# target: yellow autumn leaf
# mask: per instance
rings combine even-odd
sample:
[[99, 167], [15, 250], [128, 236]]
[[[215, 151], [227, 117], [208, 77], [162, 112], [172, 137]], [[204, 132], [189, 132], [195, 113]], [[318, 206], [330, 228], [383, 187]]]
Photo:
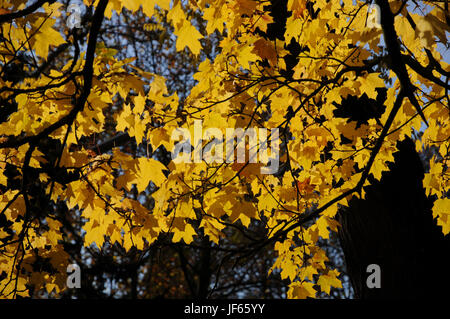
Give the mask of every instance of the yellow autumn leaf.
[[322, 291], [328, 294], [330, 294], [330, 289], [331, 287], [342, 288], [342, 284], [341, 282], [337, 277], [339, 276], [339, 272], [336, 270], [331, 270], [324, 274], [320, 275], [319, 279], [318, 279], [317, 283], [320, 287]]
[[295, 282], [290, 285], [289, 289], [287, 294], [289, 299], [300, 299], [315, 298], [316, 292], [317, 292], [314, 288], [314, 283], [305, 281], [303, 282]]
[[442, 231], [445, 235], [449, 233], [450, 233], [450, 198], [442, 198], [437, 200], [436, 200], [434, 204], [432, 209], [434, 218], [437, 218], [437, 224], [442, 227]]
[[184, 223], [184, 229], [180, 230], [181, 229], [175, 229], [173, 232], [173, 242], [178, 242], [182, 240], [187, 244], [189, 244], [193, 241], [193, 237], [196, 235], [195, 229], [188, 223]]
[[136, 185], [138, 192], [143, 192], [147, 187], [151, 180], [158, 188], [166, 179], [166, 177], [162, 171], [168, 169], [160, 162], [151, 158], [146, 158], [142, 157], [138, 159], [138, 174], [136, 178]]
[[362, 85], [361, 89], [366, 93], [369, 98], [376, 99], [377, 95], [376, 87], [377, 88], [385, 87], [384, 79], [380, 78], [379, 73], [369, 73], [365, 78], [361, 78]]
[[202, 47], [200, 41], [202, 37], [201, 33], [188, 21], [184, 21], [181, 28], [180, 28], [173, 33], [177, 36], [176, 47], [177, 51], [180, 51], [187, 47], [191, 50], [192, 53], [198, 55]]

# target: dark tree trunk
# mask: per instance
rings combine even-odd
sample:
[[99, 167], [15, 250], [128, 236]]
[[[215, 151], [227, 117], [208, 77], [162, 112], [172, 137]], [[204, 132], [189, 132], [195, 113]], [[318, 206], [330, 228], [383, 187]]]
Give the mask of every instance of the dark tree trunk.
[[200, 269], [199, 277], [198, 290], [197, 297], [201, 299], [205, 299], [208, 297], [211, 280], [211, 249], [209, 241], [206, 237], [202, 239], [203, 245], [201, 252], [200, 265], [199, 269]]
[[[365, 188], [366, 198], [362, 200], [354, 197], [349, 203], [349, 207], [341, 209], [338, 215], [342, 228], [339, 234], [347, 265], [347, 271], [354, 289], [356, 298], [373, 299], [439, 297], [439, 292], [450, 285], [450, 276], [448, 276], [449, 264], [446, 259], [450, 251], [449, 236], [444, 237], [441, 230], [433, 219], [431, 211], [432, 201], [426, 197], [422, 182], [424, 171], [422, 163], [412, 141], [408, 138], [398, 144], [398, 150], [394, 155], [395, 163], [391, 163], [389, 172], [384, 172], [380, 181], [371, 181], [372, 185]], [[366, 283], [371, 273], [366, 271], [369, 264], [378, 264], [381, 269], [381, 288], [369, 288]]]

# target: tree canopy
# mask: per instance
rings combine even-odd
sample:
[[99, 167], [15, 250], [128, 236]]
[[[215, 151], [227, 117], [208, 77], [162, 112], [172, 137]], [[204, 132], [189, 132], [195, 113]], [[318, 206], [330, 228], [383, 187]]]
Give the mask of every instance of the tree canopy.
[[[450, 13], [447, 1], [418, 1], [290, 0], [284, 1], [236, 0], [102, 0], [75, 2], [79, 11], [69, 11], [67, 1], [43, 0], [4, 0], [0, 8], [0, 294], [5, 298], [34, 296], [39, 290], [55, 296], [66, 292], [67, 265], [75, 262], [69, 252], [73, 245], [114, 257], [110, 247], [118, 247], [124, 252], [138, 252], [141, 257], [163, 239], [172, 244], [207, 245], [229, 254], [233, 250], [224, 243], [238, 240], [231, 234], [240, 233], [247, 241], [238, 249], [241, 256], [254, 256], [270, 245], [274, 250], [273, 263], [263, 271], [279, 273], [281, 279], [289, 281], [288, 298], [313, 298], [342, 286], [338, 270], [329, 265], [329, 257], [319, 242], [330, 239], [340, 226], [335, 216], [341, 206], [347, 206], [352, 197], [365, 198], [365, 187], [388, 171], [398, 142], [415, 134], [416, 151], [433, 150], [423, 182], [427, 195], [434, 196], [433, 216], [445, 235], [450, 232], [449, 166], [450, 156], [449, 67], [446, 32], [450, 32]], [[236, 160], [239, 156], [239, 139], [244, 145], [245, 161]], [[236, 143], [226, 132], [244, 132]], [[81, 19], [79, 26], [70, 26], [71, 14]]]

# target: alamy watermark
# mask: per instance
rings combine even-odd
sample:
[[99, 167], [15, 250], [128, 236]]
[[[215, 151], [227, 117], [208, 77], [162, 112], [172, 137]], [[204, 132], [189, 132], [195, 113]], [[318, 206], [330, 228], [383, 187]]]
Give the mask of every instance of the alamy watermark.
[[376, 28], [380, 29], [382, 28], [381, 23], [381, 12], [380, 7], [376, 4], [370, 4], [368, 8], [368, 11], [367, 20], [366, 24], [368, 28]]
[[66, 284], [69, 289], [77, 288], [81, 288], [81, 271], [80, 267], [76, 264], [69, 264], [67, 267], [66, 271], [68, 274], [66, 281]]
[[367, 277], [366, 284], [369, 289], [377, 288], [381, 288], [381, 267], [377, 264], [371, 264], [367, 266], [366, 271], [366, 272], [371, 274]]
[[[176, 163], [200, 163], [204, 161], [209, 164], [214, 163], [231, 163], [235, 162], [240, 163], [260, 163], [266, 165], [260, 168], [261, 174], [274, 174], [278, 171], [279, 165], [279, 149], [280, 145], [278, 128], [271, 129], [269, 136], [267, 128], [226, 128], [225, 139], [221, 129], [212, 127], [203, 130], [203, 124], [202, 120], [195, 120], [193, 130], [193, 138], [190, 130], [186, 128], [178, 128], [173, 131], [170, 138], [177, 143], [172, 153], [172, 160]], [[269, 154], [269, 140], [270, 142], [270, 157]], [[226, 146], [224, 155], [224, 141]], [[208, 141], [204, 146], [203, 141]], [[194, 149], [192, 155], [192, 144]], [[236, 151], [236, 160], [235, 157], [235, 149]]]
[[81, 28], [81, 11], [80, 7], [76, 4], [73, 3], [68, 6], [67, 11], [70, 15], [67, 19], [67, 25], [70, 29], [77, 28]]

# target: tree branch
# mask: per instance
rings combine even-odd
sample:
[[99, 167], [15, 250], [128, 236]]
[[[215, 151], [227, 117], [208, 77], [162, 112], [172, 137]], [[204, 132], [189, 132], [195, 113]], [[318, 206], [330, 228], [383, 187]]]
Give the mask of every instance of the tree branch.
[[95, 152], [99, 155], [107, 152], [111, 150], [112, 148], [123, 145], [130, 141], [132, 139], [131, 138], [128, 133], [124, 132], [122, 132], [101, 143], [100, 143], [89, 148]]
[[433, 75], [432, 70], [429, 68], [423, 66], [417, 61], [409, 55], [402, 55], [403, 58], [406, 64], [418, 74], [424, 78], [425, 78], [447, 89], [450, 89], [450, 86], [440, 79]]
[[24, 9], [11, 13], [0, 15], [0, 24], [4, 23], [5, 22], [9, 22], [14, 19], [23, 17], [33, 12], [39, 8], [44, 4], [47, 3], [51, 4], [55, 2], [57, 0], [39, 0], [35, 2], [35, 3]]
[[92, 88], [93, 68], [93, 64], [98, 35], [104, 17], [104, 13], [108, 0], [100, 0], [93, 17], [93, 20], [90, 32], [86, 54], [86, 59], [84, 68], [82, 72], [84, 81], [83, 89], [80, 96], [76, 100], [74, 108], [65, 116], [56, 122], [44, 129], [39, 133], [37, 135], [29, 136], [19, 139], [10, 138], [6, 141], [0, 144], [0, 148], [15, 148], [28, 143], [37, 141], [43, 137], [47, 136], [59, 128], [65, 125], [71, 125], [80, 111], [82, 111]]
[[402, 90], [411, 103], [416, 109], [418, 113], [426, 124], [429, 125], [414, 94], [415, 88], [410, 81], [409, 76], [404, 61], [403, 61], [397, 34], [394, 25], [394, 16], [390, 8], [389, 1], [387, 0], [376, 0], [376, 4], [380, 7], [381, 15], [381, 24], [386, 45], [390, 59], [389, 67], [397, 76], [401, 84]]
[[371, 168], [389, 130], [401, 106], [403, 101], [406, 96], [403, 91], [400, 91], [399, 95], [398, 95], [391, 111], [380, 135], [363, 172], [360, 179], [355, 187], [348, 190], [321, 206], [302, 216], [293, 224], [287, 228], [283, 229], [276, 233], [270, 238], [260, 243], [254, 248], [251, 250], [258, 250], [282, 237], [286, 236], [291, 231], [301, 226], [319, 216], [319, 214], [346, 197], [356, 192], [360, 192], [369, 175]]

